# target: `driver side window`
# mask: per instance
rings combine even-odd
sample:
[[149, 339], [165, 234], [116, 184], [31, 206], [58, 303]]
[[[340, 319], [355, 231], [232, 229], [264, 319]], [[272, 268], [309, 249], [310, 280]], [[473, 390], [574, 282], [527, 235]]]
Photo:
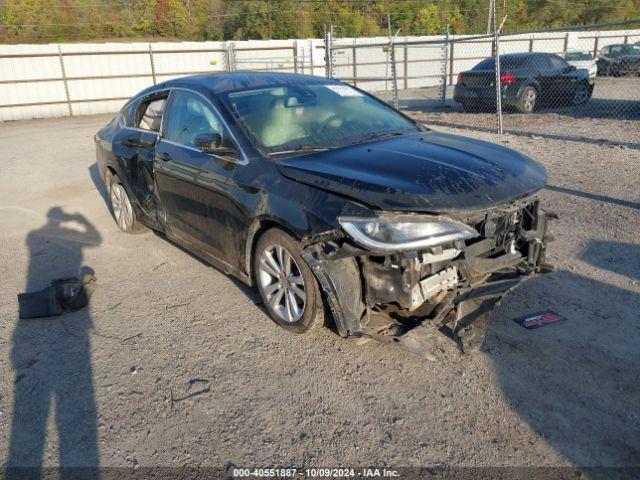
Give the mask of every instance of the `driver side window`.
[[184, 145], [196, 147], [194, 142], [197, 137], [202, 134], [219, 134], [224, 144], [226, 139], [226, 134], [222, 123], [215, 112], [202, 97], [194, 93], [182, 90], [174, 90], [171, 95], [169, 107], [169, 113], [165, 119], [164, 130], [164, 138], [171, 141]]

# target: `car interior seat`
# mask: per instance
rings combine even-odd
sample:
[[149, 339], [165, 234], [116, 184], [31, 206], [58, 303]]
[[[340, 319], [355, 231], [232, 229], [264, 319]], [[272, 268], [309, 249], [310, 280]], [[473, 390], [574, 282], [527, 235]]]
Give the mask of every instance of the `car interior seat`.
[[296, 118], [296, 109], [305, 107], [287, 107], [287, 97], [275, 97], [271, 102], [270, 107], [267, 111], [259, 131], [260, 141], [267, 147], [272, 147], [289, 143], [296, 140], [307, 136], [307, 133], [303, 127]]
[[161, 121], [167, 99], [162, 99], [154, 100], [148, 104], [141, 120], [139, 124], [139, 128], [158, 132], [160, 129]]

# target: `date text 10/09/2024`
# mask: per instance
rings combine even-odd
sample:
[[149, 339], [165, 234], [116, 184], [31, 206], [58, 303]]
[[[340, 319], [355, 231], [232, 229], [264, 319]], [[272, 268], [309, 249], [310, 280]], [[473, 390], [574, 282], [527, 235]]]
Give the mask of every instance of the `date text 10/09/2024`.
[[399, 473], [395, 470], [386, 468], [304, 468], [300, 469], [296, 468], [235, 468], [232, 472], [232, 478], [239, 478], [261, 477], [270, 478], [293, 478], [297, 477], [310, 478], [390, 478], [399, 477]]

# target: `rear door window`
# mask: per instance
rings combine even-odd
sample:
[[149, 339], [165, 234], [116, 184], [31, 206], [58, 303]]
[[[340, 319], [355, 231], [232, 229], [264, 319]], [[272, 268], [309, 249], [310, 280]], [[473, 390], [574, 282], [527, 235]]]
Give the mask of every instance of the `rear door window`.
[[155, 97], [147, 101], [143, 101], [138, 109], [138, 128], [152, 131], [159, 132], [161, 127], [163, 115], [167, 98], [165, 97]]

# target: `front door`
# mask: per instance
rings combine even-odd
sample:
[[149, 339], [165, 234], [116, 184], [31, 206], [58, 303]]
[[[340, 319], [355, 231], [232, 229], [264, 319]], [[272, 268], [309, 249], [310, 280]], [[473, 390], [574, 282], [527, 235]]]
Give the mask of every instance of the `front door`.
[[170, 231], [175, 235], [219, 259], [224, 260], [225, 245], [230, 243], [228, 213], [233, 200], [229, 188], [229, 180], [237, 163], [211, 153], [207, 153], [196, 145], [196, 139], [204, 134], [216, 134], [232, 147], [227, 130], [209, 101], [198, 93], [186, 90], [177, 89], [172, 91], [163, 121], [163, 133], [155, 152], [155, 171], [159, 194], [166, 212], [166, 223]]

